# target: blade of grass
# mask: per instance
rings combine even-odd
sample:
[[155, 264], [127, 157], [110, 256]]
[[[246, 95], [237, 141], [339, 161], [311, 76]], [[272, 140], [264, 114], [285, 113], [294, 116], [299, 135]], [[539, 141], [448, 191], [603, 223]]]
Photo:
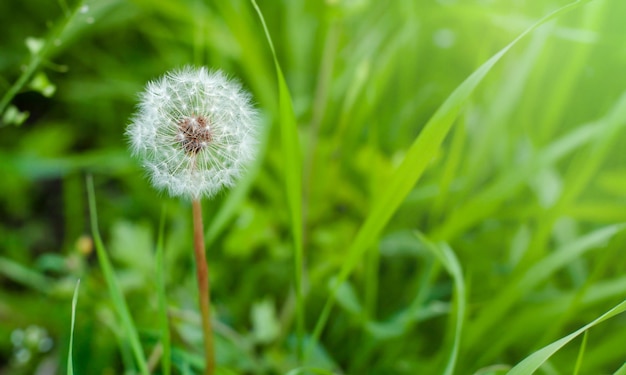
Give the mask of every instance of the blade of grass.
[[613, 375], [626, 375], [626, 360], [624, 363]]
[[52, 280], [44, 275], [7, 258], [0, 257], [0, 275], [1, 275], [35, 290], [37, 290], [43, 293], [48, 293], [52, 284]]
[[555, 353], [568, 343], [589, 329], [609, 319], [626, 311], [626, 300], [617, 305], [595, 320], [576, 331], [554, 342], [535, 352], [526, 358], [510, 370], [507, 374], [510, 375], [531, 375]]
[[277, 76], [279, 92], [279, 118], [281, 134], [281, 144], [285, 169], [285, 184], [288, 204], [291, 220], [291, 229], [294, 245], [295, 278], [297, 341], [297, 356], [300, 362], [303, 357], [303, 349], [305, 309], [302, 286], [303, 282], [302, 214], [302, 181], [300, 145], [297, 130], [297, 126], [290, 94], [282, 70], [278, 61], [271, 37], [262, 13], [255, 0], [251, 0], [262, 24], [273, 56]]
[[97, 214], [95, 194], [92, 175], [87, 175], [87, 188], [92, 234], [99, 262], [108, 287], [113, 304], [129, 341], [137, 364], [141, 373], [145, 375], [149, 374], [146, 358], [141, 346], [138, 333], [120, 287], [115, 276], [114, 271], [99, 233], [97, 218]]
[[328, 370], [318, 368], [310, 367], [300, 367], [302, 368], [297, 368], [290, 371], [285, 375], [293, 375], [310, 374], [312, 373], [320, 375], [334, 375], [334, 373]]
[[161, 214], [157, 244], [156, 270], [160, 324], [161, 328], [161, 343], [163, 348], [162, 359], [162, 371], [163, 375], [170, 375], [171, 371], [171, 345], [168, 314], [167, 309], [167, 304], [165, 280], [164, 251], [164, 234], [166, 211], [166, 207], [164, 204]]
[[581, 369], [583, 359], [587, 344], [588, 336], [588, 331], [585, 331], [581, 345], [578, 355], [573, 375], [578, 375], [580, 372], [580, 367]]
[[[541, 139], [545, 140], [550, 138], [555, 132], [558, 125], [562, 123], [560, 116], [567, 112], [566, 108], [568, 101], [576, 93], [575, 86], [580, 76], [586, 65], [588, 56], [593, 50], [594, 43], [579, 43], [577, 47], [565, 58], [563, 63], [560, 68], [559, 74], [551, 74], [547, 78], [552, 82], [550, 86], [552, 91], [546, 92], [547, 97], [551, 97], [550, 105], [546, 106], [537, 124], [537, 129]], [[606, 2], [596, 2], [594, 6], [589, 7], [586, 12], [582, 13], [582, 22], [581, 29], [590, 30], [598, 29], [603, 20], [608, 7]]]
[[[523, 342], [530, 337], [541, 346], [551, 342], [566, 330], [571, 321], [575, 321], [578, 314], [583, 311], [600, 302], [613, 300], [622, 297], [626, 294], [626, 276], [608, 280], [597, 281], [602, 279], [601, 275], [606, 275], [608, 271], [603, 265], [614, 265], [617, 254], [622, 249], [618, 246], [611, 245], [600, 250], [592, 257], [595, 264], [594, 269], [586, 278], [584, 284], [567, 291], [551, 297], [549, 303], [527, 304], [522, 311], [516, 310], [505, 315], [509, 327], [506, 334], [490, 340], [490, 344], [488, 348], [483, 349], [477, 359], [477, 363], [489, 363], [515, 342]], [[540, 328], [535, 324], [538, 316], [551, 323], [549, 328]], [[577, 257], [570, 263], [577, 263], [585, 260]], [[507, 292], [506, 285], [501, 285], [500, 290], [505, 293]], [[589, 353], [587, 363], [593, 360], [593, 353]], [[491, 309], [485, 305], [484, 313], [489, 314]], [[607, 344], [607, 340], [603, 340], [603, 344]], [[568, 264], [563, 269], [569, 269]], [[593, 348], [597, 353], [598, 347]], [[493, 328], [488, 332], [494, 332]]]
[[507, 66], [505, 77], [497, 88], [498, 96], [492, 99], [486, 109], [484, 125], [475, 129], [471, 138], [475, 143], [471, 149], [472, 151], [463, 156], [467, 159], [467, 168], [475, 172], [468, 176], [467, 186], [476, 186], [484, 179], [487, 171], [482, 166], [489, 164], [495, 144], [501, 142], [510, 130], [507, 125], [511, 123], [511, 116], [523, 101], [523, 95], [528, 92], [531, 74], [536, 74], [537, 67], [541, 66], [541, 57], [547, 43], [554, 34], [554, 22], [534, 33], [525, 50], [511, 65]]
[[451, 248], [445, 244], [435, 244], [431, 242], [420, 233], [416, 233], [421, 242], [425, 243], [427, 248], [442, 264], [446, 270], [453, 278], [456, 310], [455, 319], [454, 340], [450, 350], [450, 354], [443, 374], [448, 375], [453, 375], [458, 357], [466, 307], [466, 292], [465, 283], [461, 266], [456, 256]]
[[602, 131], [588, 146], [587, 150], [581, 150], [572, 161], [564, 177], [563, 189], [556, 204], [552, 206], [548, 212], [541, 216], [541, 220], [537, 225], [537, 231], [529, 247], [529, 251], [525, 255], [525, 260], [532, 260], [540, 258], [546, 250], [553, 228], [554, 224], [565, 208], [571, 206], [589, 184], [593, 182], [602, 164], [610, 156], [610, 152], [620, 138], [619, 133], [623, 131], [625, 125], [624, 118], [626, 118], [626, 93], [623, 93], [614, 106], [601, 121]]
[[555, 164], [569, 154], [577, 150], [601, 135], [605, 128], [605, 122], [601, 119], [596, 122], [578, 127], [550, 144], [540, 151], [531, 160], [517, 168], [509, 170], [492, 183], [485, 187], [477, 194], [452, 212], [441, 225], [436, 228], [430, 233], [430, 237], [437, 240], [449, 240], [476, 223], [492, 215], [500, 207], [503, 202], [518, 190], [534, 175]]
[[439, 150], [441, 144], [449, 131], [461, 108], [474, 90], [492, 68], [518, 41], [544, 23], [566, 12], [574, 9], [590, 1], [586, 0], [573, 2], [560, 8], [544, 17], [523, 32], [519, 36], [484, 63], [463, 82], [454, 91], [438, 109], [425, 126], [420, 134], [411, 146], [402, 162], [390, 179], [385, 190], [381, 192], [380, 197], [374, 204], [372, 209], [347, 252], [347, 256], [318, 320], [313, 333], [313, 342], [318, 341], [329, 316], [339, 286], [345, 281], [365, 252], [374, 242], [393, 214], [422, 175], [426, 167]]
[[70, 339], [68, 352], [67, 367], [67, 375], [74, 375], [73, 364], [73, 342], [75, 322], [75, 318], [77, 302], [80, 283], [80, 279], [78, 279], [76, 285], [73, 296], [72, 301], [71, 322], [70, 335]]
[[626, 228], [626, 224], [619, 224], [604, 227], [580, 237], [556, 250], [527, 270], [519, 277], [508, 285], [503, 287], [501, 292], [490, 303], [483, 307], [483, 311], [488, 311], [488, 314], [480, 315], [473, 323], [466, 337], [466, 344], [470, 347], [477, 344], [492, 327], [498, 323], [519, 297], [531, 290], [543, 281], [547, 279], [557, 271], [574, 260], [593, 250], [598, 248]]

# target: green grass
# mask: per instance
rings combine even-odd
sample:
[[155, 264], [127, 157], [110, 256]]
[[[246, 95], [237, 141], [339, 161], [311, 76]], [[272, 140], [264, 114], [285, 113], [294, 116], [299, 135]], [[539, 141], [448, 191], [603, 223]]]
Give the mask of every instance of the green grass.
[[142, 374], [148, 374], [149, 372], [146, 360], [139, 338], [137, 330], [124, 297], [105, 247], [100, 235], [98, 225], [95, 192], [92, 175], [87, 176], [87, 189], [89, 205], [90, 219], [95, 248], [98, 256], [98, 260], [108, 287], [114, 307], [122, 327], [122, 336], [119, 341], [128, 341], [133, 353], [137, 366]]
[[161, 336], [160, 342], [162, 350], [162, 371], [163, 375], [169, 375], [171, 372], [171, 342], [170, 327], [167, 306], [167, 294], [165, 277], [166, 269], [164, 258], [164, 245], [166, 209], [164, 205], [162, 212], [159, 228], [156, 252], [156, 268], [158, 296]]
[[75, 321], [76, 313], [76, 309], [78, 297], [80, 283], [80, 279], [76, 282], [76, 286], [72, 300], [71, 322], [70, 337], [68, 353], [67, 362], [67, 375], [74, 375], [73, 366], [73, 344]]
[[251, 1], [260, 18], [274, 59], [278, 84], [278, 105], [281, 140], [282, 157], [284, 161], [285, 190], [287, 195], [287, 204], [289, 209], [291, 226], [291, 235], [293, 239], [294, 266], [295, 272], [294, 276], [296, 303], [297, 346], [296, 353], [299, 361], [303, 360], [304, 321], [305, 317], [304, 312], [306, 307], [303, 297], [303, 281], [302, 214], [302, 171], [300, 149], [300, 141], [298, 137], [297, 122], [293, 110], [293, 105], [289, 90], [277, 57], [271, 37], [261, 11], [255, 1]]
[[[623, 344], [626, 301], [626, 152], [626, 82], [623, 47], [625, 3], [616, 0], [487, 2], [483, 1], [333, 1], [319, 2], [234, 0], [229, 2], [121, 0], [39, 2], [0, 3], [0, 19], [5, 37], [0, 60], [0, 290], [0, 373], [31, 374], [43, 363], [55, 363], [59, 374], [199, 374], [204, 364], [193, 268], [191, 206], [154, 191], [127, 149], [123, 133], [144, 83], [173, 68], [195, 63], [226, 71], [252, 92], [262, 127], [258, 157], [235, 188], [203, 203], [206, 240], [210, 265], [218, 374], [625, 374], [626, 351]], [[47, 351], [41, 341], [18, 339], [30, 325], [44, 328], [54, 345]]]

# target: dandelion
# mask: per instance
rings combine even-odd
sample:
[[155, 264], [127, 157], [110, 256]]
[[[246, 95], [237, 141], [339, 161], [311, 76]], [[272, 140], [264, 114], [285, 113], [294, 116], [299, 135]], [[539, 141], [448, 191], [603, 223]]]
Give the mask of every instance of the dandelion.
[[243, 90], [239, 84], [229, 79], [221, 72], [210, 72], [204, 67], [198, 69], [188, 67], [169, 73], [155, 81], [149, 83], [142, 94], [138, 109], [127, 130], [133, 154], [141, 160], [154, 186], [173, 195], [192, 199], [194, 230], [194, 248], [206, 361], [205, 374], [213, 375], [215, 366], [212, 329], [210, 317], [210, 294], [209, 273], [206, 259], [200, 198], [213, 196], [223, 189], [234, 185], [247, 165], [255, 157], [256, 135], [256, 112], [250, 102], [250, 95]]
[[204, 67], [197, 69], [188, 67], [170, 73], [155, 81], [148, 83], [137, 110], [127, 131], [133, 153], [141, 160], [154, 186], [161, 190], [166, 190], [171, 195], [196, 199], [213, 196], [224, 188], [232, 187], [255, 155], [256, 137], [256, 112], [250, 103], [250, 95], [244, 91], [239, 84], [229, 79], [221, 72], [210, 72]]

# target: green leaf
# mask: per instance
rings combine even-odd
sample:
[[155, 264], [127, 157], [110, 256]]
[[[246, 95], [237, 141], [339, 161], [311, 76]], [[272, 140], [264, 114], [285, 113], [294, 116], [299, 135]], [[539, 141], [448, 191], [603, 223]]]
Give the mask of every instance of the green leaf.
[[32, 55], [37, 55], [42, 50], [45, 45], [45, 40], [44, 40], [40, 38], [28, 37], [25, 39], [25, 43], [29, 51]]
[[29, 112], [21, 112], [17, 107], [13, 105], [9, 105], [8, 107], [2, 116], [2, 121], [3, 125], [14, 125], [18, 126], [23, 124], [29, 116]]
[[29, 87], [34, 90], [40, 93], [46, 97], [50, 97], [54, 94], [56, 90], [56, 86], [50, 82], [46, 74], [42, 72], [38, 72], [33, 78], [30, 83]]

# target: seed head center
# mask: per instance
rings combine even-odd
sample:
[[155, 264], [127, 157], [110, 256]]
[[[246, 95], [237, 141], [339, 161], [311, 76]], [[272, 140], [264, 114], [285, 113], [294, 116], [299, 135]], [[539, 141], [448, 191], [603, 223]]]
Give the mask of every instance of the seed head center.
[[210, 121], [208, 118], [200, 115], [195, 115], [182, 118], [177, 125], [178, 126], [177, 139], [186, 153], [191, 155], [195, 155], [212, 142], [213, 136]]

